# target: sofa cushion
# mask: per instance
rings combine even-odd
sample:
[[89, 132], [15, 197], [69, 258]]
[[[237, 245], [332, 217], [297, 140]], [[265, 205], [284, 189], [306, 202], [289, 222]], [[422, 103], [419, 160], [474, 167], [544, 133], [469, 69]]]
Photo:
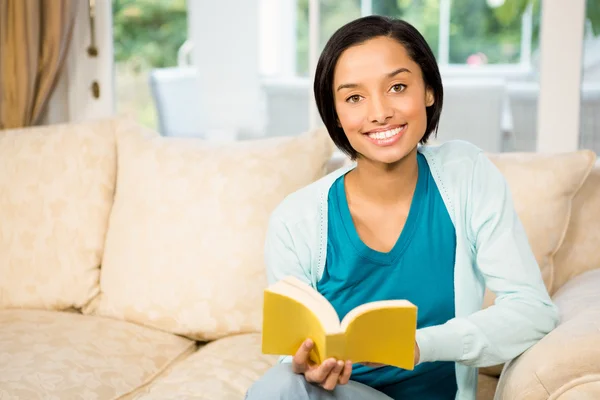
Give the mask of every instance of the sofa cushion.
[[[554, 256], [562, 243], [570, 220], [572, 201], [593, 167], [595, 156], [591, 151], [584, 150], [574, 152], [555, 154], [529, 153], [514, 153], [488, 154], [490, 160], [495, 164], [506, 179], [511, 192], [516, 211], [524, 227], [531, 247], [540, 268], [543, 280], [548, 290], [552, 287], [554, 276]], [[491, 305], [495, 297], [488, 291], [485, 306]]]
[[174, 366], [147, 386], [132, 394], [123, 400], [157, 400], [180, 399], [184, 398], [190, 400], [236, 400], [243, 399], [247, 389], [272, 366], [277, 362], [277, 356], [261, 355], [261, 339], [260, 334], [243, 334], [224, 338], [210, 343]]
[[232, 334], [261, 331], [263, 289], [266, 285], [263, 249], [268, 219], [272, 211], [285, 196], [321, 177], [332, 151], [331, 139], [322, 129], [297, 136], [236, 142], [228, 144], [209, 143], [197, 139], [164, 137], [141, 133], [138, 127], [124, 128], [118, 130], [118, 173], [115, 203], [111, 215], [101, 276], [101, 295], [84, 311], [144, 324], [199, 340], [211, 340]]
[[600, 268], [600, 161], [599, 161], [573, 200], [572, 215], [565, 239], [555, 258], [556, 269], [552, 292], [555, 292], [571, 279], [591, 269]]
[[476, 400], [493, 400], [498, 382], [498, 378], [489, 376], [484, 374], [478, 374], [477, 395]]
[[582, 380], [578, 382], [574, 382], [571, 387], [570, 387], [557, 397], [556, 396], [556, 400], [595, 400], [600, 399], [600, 381], [590, 381], [591, 377], [586, 380]]
[[0, 131], [0, 308], [29, 308], [58, 310], [82, 306], [99, 292], [99, 269], [115, 186], [116, 170], [116, 153], [113, 121], [99, 121], [94, 123], [50, 126]]
[[0, 315], [0, 399], [114, 399], [135, 390], [149, 381], [175, 361], [193, 352], [196, 347], [194, 342], [177, 336], [125, 322], [98, 317], [84, 316], [78, 313], [28, 310], [1, 310]]

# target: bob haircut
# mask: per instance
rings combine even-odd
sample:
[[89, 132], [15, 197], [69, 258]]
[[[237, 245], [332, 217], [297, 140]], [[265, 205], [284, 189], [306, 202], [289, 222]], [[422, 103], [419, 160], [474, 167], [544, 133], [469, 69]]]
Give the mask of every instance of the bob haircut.
[[437, 133], [437, 129], [442, 109], [443, 99], [443, 90], [441, 77], [435, 57], [431, 49], [421, 34], [410, 24], [402, 20], [379, 16], [367, 16], [355, 20], [343, 26], [334, 33], [327, 43], [319, 58], [316, 69], [314, 85], [314, 93], [318, 110], [331, 138], [338, 148], [354, 160], [359, 155], [350, 144], [343, 130], [338, 123], [339, 119], [335, 107], [333, 89], [334, 70], [341, 54], [348, 48], [378, 37], [389, 37], [394, 39], [404, 46], [410, 58], [418, 64], [421, 69], [425, 87], [433, 90], [434, 104], [426, 108], [427, 120], [427, 128], [419, 143], [425, 144], [433, 132]]

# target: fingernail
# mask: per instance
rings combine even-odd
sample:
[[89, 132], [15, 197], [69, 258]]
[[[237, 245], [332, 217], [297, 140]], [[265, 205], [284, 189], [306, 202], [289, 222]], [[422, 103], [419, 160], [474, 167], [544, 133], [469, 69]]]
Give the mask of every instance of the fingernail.
[[308, 339], [305, 342], [305, 347], [307, 348], [311, 348], [313, 344], [312, 340]]

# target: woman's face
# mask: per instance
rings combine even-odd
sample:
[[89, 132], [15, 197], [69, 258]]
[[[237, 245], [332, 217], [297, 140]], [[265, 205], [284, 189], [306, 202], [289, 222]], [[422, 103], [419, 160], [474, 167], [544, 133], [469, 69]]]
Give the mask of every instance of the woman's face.
[[423, 136], [427, 126], [426, 107], [433, 104], [433, 92], [425, 86], [420, 67], [408, 55], [404, 47], [392, 37], [377, 37], [361, 44], [348, 48], [341, 54], [334, 71], [334, 101], [340, 124], [353, 148], [359, 153], [358, 158], [389, 164], [400, 161], [414, 150]]

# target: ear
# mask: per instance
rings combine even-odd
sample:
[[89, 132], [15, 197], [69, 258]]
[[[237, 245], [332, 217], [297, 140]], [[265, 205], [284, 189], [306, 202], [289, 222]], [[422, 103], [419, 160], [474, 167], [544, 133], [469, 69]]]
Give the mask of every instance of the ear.
[[429, 107], [433, 105], [435, 101], [434, 98], [434, 93], [432, 88], [428, 87], [427, 89], [426, 87], [425, 100], [426, 107]]

